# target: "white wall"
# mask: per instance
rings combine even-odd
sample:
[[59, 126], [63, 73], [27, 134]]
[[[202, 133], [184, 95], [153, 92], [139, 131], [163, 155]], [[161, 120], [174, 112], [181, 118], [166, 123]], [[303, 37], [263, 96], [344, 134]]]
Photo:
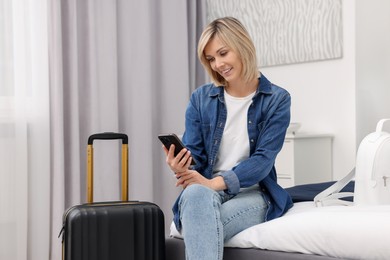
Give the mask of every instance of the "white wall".
[[[359, 143], [368, 133], [373, 132], [379, 119], [384, 118], [390, 118], [390, 22], [390, 1], [386, 0], [359, 0], [356, 4], [356, 64], [357, 120], [357, 142]], [[385, 126], [386, 130], [390, 130], [390, 126]]]
[[299, 122], [303, 125], [299, 131], [314, 133], [329, 133], [334, 135], [333, 144], [333, 179], [337, 180], [341, 178], [345, 175], [354, 167], [356, 151], [356, 131], [355, 127], [356, 123], [355, 58], [355, 1], [343, 1], [343, 57], [339, 59], [298, 64], [262, 68], [261, 71], [272, 82], [285, 88], [291, 93], [292, 99], [292, 122]]

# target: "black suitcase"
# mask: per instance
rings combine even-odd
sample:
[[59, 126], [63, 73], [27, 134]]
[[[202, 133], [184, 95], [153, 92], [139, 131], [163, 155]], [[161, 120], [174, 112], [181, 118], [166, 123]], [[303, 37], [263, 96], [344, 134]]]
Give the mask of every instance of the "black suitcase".
[[[62, 238], [63, 248], [62, 258], [66, 260], [165, 260], [165, 246], [164, 215], [160, 208], [156, 205], [150, 202], [128, 201], [128, 138], [126, 134], [108, 133], [102, 133], [89, 136], [88, 142], [87, 186], [87, 195], [88, 203], [71, 207], [64, 213], [63, 220]], [[109, 140], [116, 139], [122, 139], [122, 201], [93, 203], [93, 139]]]

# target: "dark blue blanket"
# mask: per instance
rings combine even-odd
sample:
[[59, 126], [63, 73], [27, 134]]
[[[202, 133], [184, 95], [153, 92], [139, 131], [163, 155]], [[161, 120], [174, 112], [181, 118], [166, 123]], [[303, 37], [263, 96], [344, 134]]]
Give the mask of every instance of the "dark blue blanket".
[[[291, 195], [293, 202], [312, 201], [317, 194], [321, 192], [336, 182], [334, 181], [330, 182], [327, 182], [310, 184], [300, 185], [295, 186], [288, 188], [284, 189]], [[341, 191], [342, 192], [353, 192], [354, 190], [354, 181], [350, 181]], [[353, 197], [348, 197], [346, 198], [342, 198], [349, 201], [352, 201]]]

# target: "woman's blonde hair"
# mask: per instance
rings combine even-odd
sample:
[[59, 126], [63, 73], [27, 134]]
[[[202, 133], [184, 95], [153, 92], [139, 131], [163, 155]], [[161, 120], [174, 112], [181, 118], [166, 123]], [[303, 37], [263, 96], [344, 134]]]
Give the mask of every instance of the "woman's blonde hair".
[[230, 17], [226, 17], [222, 18], [219, 18], [210, 23], [204, 30], [200, 37], [198, 44], [198, 57], [204, 67], [207, 71], [213, 82], [218, 86], [225, 86], [227, 82], [225, 80], [222, 76], [211, 68], [209, 61], [205, 58], [204, 50], [207, 44], [216, 36], [227, 46], [235, 51], [241, 60], [243, 68], [242, 73], [243, 78], [247, 82], [251, 81], [259, 76], [257, 65], [256, 52], [253, 42], [251, 39], [249, 34], [243, 25], [236, 18]]

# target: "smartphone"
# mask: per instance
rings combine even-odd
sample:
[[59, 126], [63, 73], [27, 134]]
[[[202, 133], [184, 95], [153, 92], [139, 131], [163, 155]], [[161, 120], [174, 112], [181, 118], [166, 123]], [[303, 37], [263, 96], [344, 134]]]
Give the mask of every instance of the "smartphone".
[[[176, 157], [179, 152], [184, 148], [185, 148], [184, 144], [181, 141], [176, 134], [172, 133], [170, 134], [162, 134], [158, 135], [159, 140], [162, 142], [165, 147], [169, 150], [170, 147], [173, 143], [175, 146], [174, 156]], [[196, 165], [196, 163], [194, 159], [192, 157], [191, 165]]]

